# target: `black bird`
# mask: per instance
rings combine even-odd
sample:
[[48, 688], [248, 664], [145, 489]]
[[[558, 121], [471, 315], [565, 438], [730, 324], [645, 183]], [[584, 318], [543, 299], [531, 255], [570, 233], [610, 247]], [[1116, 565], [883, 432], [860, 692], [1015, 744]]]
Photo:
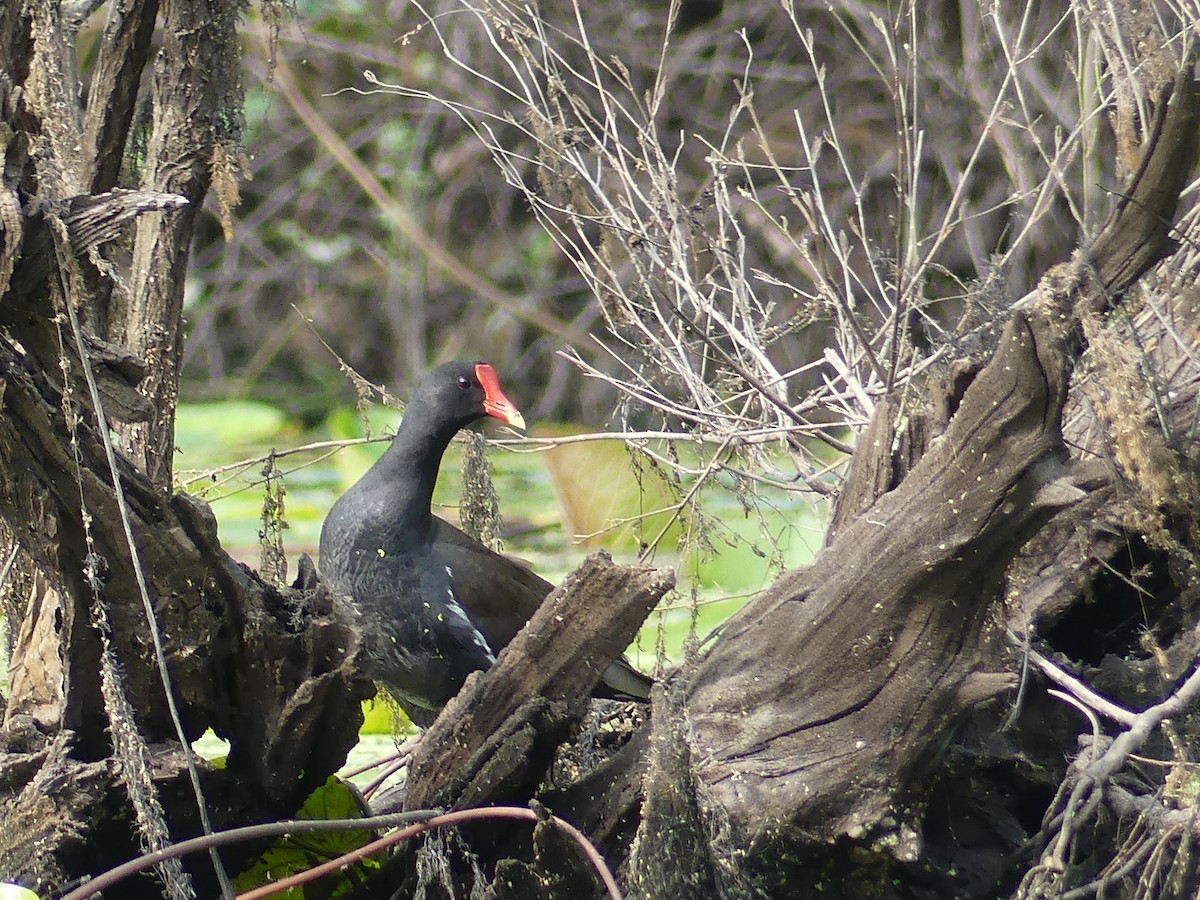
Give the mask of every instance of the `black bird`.
[[[452, 362], [433, 369], [415, 390], [390, 447], [368, 472], [334, 504], [322, 527], [319, 564], [322, 578], [333, 592], [350, 596], [358, 610], [374, 678], [385, 685], [417, 725], [427, 725], [461, 687], [469, 672], [488, 668], [550, 593], [553, 587], [522, 564], [494, 552], [431, 513], [431, 501], [443, 453], [459, 430], [486, 415], [523, 430], [524, 418], [503, 393], [494, 369], [486, 363]], [[651, 680], [619, 658], [607, 667], [597, 694], [647, 699]]]

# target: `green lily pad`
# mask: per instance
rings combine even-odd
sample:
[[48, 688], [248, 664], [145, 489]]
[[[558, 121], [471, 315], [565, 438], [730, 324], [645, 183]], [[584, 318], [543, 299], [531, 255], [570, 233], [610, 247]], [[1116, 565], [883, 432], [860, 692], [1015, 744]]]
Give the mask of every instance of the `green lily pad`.
[[212, 403], [180, 403], [176, 413], [176, 444], [185, 458], [184, 467], [190, 466], [189, 453], [208, 454], [217, 448], [244, 447], [263, 443], [282, 434], [287, 426], [287, 418], [284, 412], [266, 403], [243, 401], [228, 401]]
[[[343, 408], [335, 411], [326, 419], [330, 437], [335, 440], [351, 440], [366, 437], [382, 437], [394, 434], [400, 420], [400, 414], [394, 409], [381, 406], [371, 406], [366, 413], [366, 426], [363, 420], [363, 414], [352, 408]], [[342, 490], [347, 489], [363, 475], [385, 451], [388, 445], [385, 440], [343, 447], [333, 458]]]

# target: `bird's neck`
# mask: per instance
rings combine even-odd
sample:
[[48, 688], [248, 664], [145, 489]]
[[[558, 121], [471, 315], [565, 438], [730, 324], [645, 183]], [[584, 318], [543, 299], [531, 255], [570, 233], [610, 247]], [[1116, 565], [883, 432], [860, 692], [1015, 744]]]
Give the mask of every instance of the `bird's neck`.
[[438, 428], [412, 409], [403, 419], [392, 443], [373, 469], [371, 474], [385, 489], [396, 505], [389, 513], [395, 520], [404, 522], [406, 527], [423, 530], [432, 526], [431, 504], [442, 458], [457, 429]]

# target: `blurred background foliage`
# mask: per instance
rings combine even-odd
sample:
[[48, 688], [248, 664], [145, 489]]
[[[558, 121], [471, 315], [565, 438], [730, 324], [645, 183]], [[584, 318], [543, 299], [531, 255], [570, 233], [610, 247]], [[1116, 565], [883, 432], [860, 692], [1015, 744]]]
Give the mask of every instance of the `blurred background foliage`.
[[[364, 70], [500, 116], [511, 102], [494, 82], [505, 77], [480, 28], [451, 0], [426, 3], [315, 0], [270, 23], [253, 14], [246, 31], [249, 163], [235, 230], [227, 241], [214, 213], [195, 246], [188, 303], [184, 396], [190, 399], [261, 398], [310, 423], [353, 394], [322, 340], [360, 374], [404, 394], [426, 367], [449, 358], [485, 357], [497, 365], [532, 420], [551, 418], [601, 426], [616, 407], [615, 391], [602, 380], [587, 379], [556, 351], [569, 344], [600, 370], [617, 365], [588, 335], [603, 330], [602, 312], [568, 257], [547, 237], [518, 190], [504, 181], [485, 147], [443, 105], [412, 98], [338, 92], [367, 86]], [[865, 204], [874, 265], [897, 265], [943, 228], [941, 218], [953, 191], [964, 197], [952, 240], [942, 242], [914, 310], [918, 341], [955, 320], [966, 289], [984, 281], [1002, 295], [1011, 284], [1023, 290], [1051, 262], [1062, 258], [1105, 209], [1094, 180], [1082, 176], [1089, 154], [1074, 152], [1055, 160], [1060, 177], [1046, 181], [1046, 161], [1084, 119], [1079, 84], [1067, 71], [1079, 64], [1076, 28], [1066, 3], [985, 4], [936, 0], [899, 15], [885, 0], [835, 4], [738, 2], [686, 4], [664, 54], [669, 11], [666, 2], [589, 2], [582, 15], [597, 56], [620, 59], [635, 86], [649, 87], [661, 66], [668, 86], [659, 129], [675, 158], [679, 196], [702, 207], [711, 170], [707, 141], [719, 142], [739, 101], [738, 80], [748, 75], [766, 147], [741, 118], [733, 126], [749, 157], [774, 158], [803, 189], [815, 182], [797, 152], [796, 121], [837, 122], [839, 152], [819, 159], [821, 195], [832, 219], [852, 226], [856, 197]], [[783, 335], [770, 346], [780, 372], [819, 356], [829, 330], [818, 305], [781, 288], [772, 312]], [[747, 208], [743, 223], [749, 265], [795, 284], [805, 281], [805, 264], [758, 211]], [[914, 112], [898, 100], [900, 87], [920, 114], [919, 160], [908, 161], [896, 131]], [[544, 3], [540, 11], [548, 31], [579, 32], [570, 4]], [[425, 24], [432, 16], [454, 53], [478, 67], [479, 78], [449, 66]], [[758, 199], [786, 216], [788, 199], [766, 170]], [[1018, 63], [1023, 87], [997, 112], [997, 96]], [[906, 61], [889, 59], [897, 46], [921, 57], [910, 84]], [[1014, 61], [999, 34], [1021, 35], [1021, 59]], [[792, 14], [816, 45], [811, 57], [798, 40]], [[896, 172], [918, 172], [918, 183], [900, 191]], [[525, 135], [515, 126], [504, 138], [520, 154]], [[1109, 133], [1093, 118], [1093, 143]], [[865, 320], [879, 315], [863, 301]]]

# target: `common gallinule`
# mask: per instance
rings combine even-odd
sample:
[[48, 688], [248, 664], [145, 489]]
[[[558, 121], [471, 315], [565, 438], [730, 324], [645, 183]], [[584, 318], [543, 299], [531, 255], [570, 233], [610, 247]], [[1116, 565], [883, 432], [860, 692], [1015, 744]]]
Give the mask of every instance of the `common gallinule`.
[[[486, 363], [453, 362], [432, 369], [413, 394], [392, 444], [372, 468], [334, 504], [322, 527], [319, 565], [322, 578], [333, 591], [352, 597], [359, 614], [374, 678], [386, 686], [417, 725], [426, 725], [461, 687], [469, 672], [488, 668], [550, 593], [552, 586], [519, 562], [496, 553], [431, 513], [431, 501], [442, 456], [457, 431], [486, 415], [523, 429], [523, 416], [502, 392], [495, 370]], [[620, 658], [608, 666], [597, 694], [646, 699], [651, 681]]]

